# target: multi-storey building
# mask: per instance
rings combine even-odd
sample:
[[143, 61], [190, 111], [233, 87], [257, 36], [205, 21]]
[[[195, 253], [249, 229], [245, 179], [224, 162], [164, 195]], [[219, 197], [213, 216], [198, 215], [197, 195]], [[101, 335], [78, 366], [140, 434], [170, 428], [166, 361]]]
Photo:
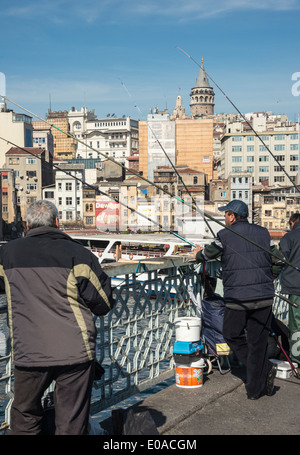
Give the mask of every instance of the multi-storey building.
[[59, 218], [62, 225], [69, 225], [82, 223], [83, 217], [83, 196], [84, 166], [83, 164], [79, 164], [65, 163], [61, 162], [58, 167], [55, 173], [56, 189], [56, 203], [59, 213]]
[[51, 128], [51, 132], [53, 136], [53, 143], [54, 157], [58, 159], [70, 159], [75, 158], [76, 146], [76, 141], [69, 135], [70, 131], [68, 116], [68, 111], [54, 111], [48, 110], [47, 119], [46, 121], [34, 121], [33, 124], [35, 130], [46, 130], [50, 125], [54, 125]]
[[20, 149], [12, 146], [9, 151], [6, 152], [6, 168], [13, 169], [15, 176], [15, 183], [17, 198], [17, 204], [21, 219], [24, 221], [26, 217], [27, 207], [33, 202], [42, 198], [42, 187], [51, 184], [52, 157], [50, 157], [50, 164], [46, 159], [46, 154], [45, 150], [38, 148], [24, 148]]
[[73, 117], [69, 117], [70, 129], [71, 133], [79, 139], [76, 150], [76, 158], [91, 158], [109, 157], [123, 164], [127, 167], [128, 165], [127, 159], [138, 151], [138, 122], [128, 117], [109, 117], [98, 119], [90, 116], [86, 118], [82, 117], [81, 122], [75, 115], [77, 111], [72, 111]]
[[256, 134], [248, 129], [244, 131], [240, 122], [240, 131], [229, 132], [229, 127], [221, 140], [221, 156], [218, 169], [218, 178], [227, 178], [229, 174], [235, 172], [239, 173], [244, 172], [251, 173], [253, 184], [263, 183], [270, 186], [277, 185], [286, 185], [291, 182], [288, 176], [294, 181], [297, 180], [299, 156], [299, 138], [297, 125], [293, 124], [269, 124], [265, 122], [263, 127]]
[[0, 174], [1, 178], [2, 197], [1, 202], [2, 200], [2, 210], [1, 208], [3, 222], [7, 225], [12, 224], [12, 223], [17, 224], [19, 220], [16, 202], [15, 177], [15, 172], [11, 169], [2, 169]]
[[[13, 145], [20, 147], [32, 147], [32, 118], [28, 115], [16, 113], [11, 110], [7, 110], [5, 106], [0, 112], [0, 137], [2, 138], [0, 141], [0, 167], [5, 166], [6, 158], [6, 153]], [[9, 142], [10, 140], [12, 144]]]
[[154, 172], [156, 167], [162, 165], [170, 165], [170, 161], [174, 165], [179, 165], [188, 167], [207, 174], [208, 181], [213, 178], [213, 119], [182, 119], [170, 120], [169, 115], [166, 111], [160, 112], [157, 111], [148, 115], [147, 121], [139, 121], [139, 140], [140, 144], [139, 153], [139, 169], [146, 178], [153, 179]]
[[271, 230], [277, 229], [284, 230], [289, 228], [288, 221], [290, 217], [293, 213], [299, 213], [300, 209], [300, 195], [294, 186], [278, 187], [268, 187], [258, 186], [253, 188], [253, 208], [254, 222], [263, 226]]

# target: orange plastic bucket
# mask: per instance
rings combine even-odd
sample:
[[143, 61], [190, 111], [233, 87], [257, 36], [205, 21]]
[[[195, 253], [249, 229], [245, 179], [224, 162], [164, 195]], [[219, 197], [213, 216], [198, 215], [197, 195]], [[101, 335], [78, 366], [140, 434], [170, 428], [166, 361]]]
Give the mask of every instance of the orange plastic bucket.
[[193, 362], [187, 365], [176, 365], [176, 369], [175, 380], [176, 386], [184, 388], [198, 388], [203, 386], [203, 378], [204, 360], [202, 359], [196, 362]]

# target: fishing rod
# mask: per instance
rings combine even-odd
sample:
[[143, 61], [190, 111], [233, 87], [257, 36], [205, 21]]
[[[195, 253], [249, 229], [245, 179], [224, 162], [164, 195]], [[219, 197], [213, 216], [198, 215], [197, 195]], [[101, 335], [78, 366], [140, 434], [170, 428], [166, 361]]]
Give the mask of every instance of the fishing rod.
[[[273, 252], [263, 247], [254, 241], [244, 236], [230, 227], [226, 225], [216, 218], [201, 210], [199, 208], [197, 205], [191, 205], [179, 197], [170, 192], [154, 182], [143, 176], [131, 169], [130, 169], [123, 164], [117, 161], [112, 158], [105, 155], [92, 147], [88, 145], [91, 150], [95, 151], [109, 160], [113, 162], [118, 165], [124, 169], [129, 171], [141, 179], [147, 182], [151, 185], [155, 187], [164, 193], [178, 200], [183, 203], [188, 207], [194, 209], [200, 213], [203, 218], [205, 217], [215, 222], [220, 225], [224, 228], [229, 230], [240, 237], [247, 241], [251, 243], [260, 249], [273, 256], [280, 260], [287, 265], [300, 272], [300, 268], [294, 265], [284, 259]], [[87, 144], [80, 140], [70, 133], [66, 132], [35, 114], [11, 100], [4, 96], [0, 94], [1, 97], [14, 104], [21, 109], [22, 109], [54, 128], [66, 135], [81, 143], [85, 146], [87, 146]], [[3, 140], [8, 142], [6, 139], [2, 138]]]
[[[209, 74], [205, 71], [207, 75], [224, 96], [239, 114], [247, 124], [255, 135], [259, 139], [266, 149], [277, 163], [281, 169], [285, 174], [291, 182], [292, 184], [298, 192], [300, 191], [299, 187], [298, 187], [286, 171], [284, 167], [276, 157], [270, 150], [263, 140], [257, 133], [251, 124], [246, 118], [240, 111], [237, 107], [231, 100], [228, 96], [222, 89], [213, 79]], [[182, 52], [200, 68], [201, 68], [200, 64], [189, 54], [181, 48], [178, 46], [175, 47], [178, 49]]]

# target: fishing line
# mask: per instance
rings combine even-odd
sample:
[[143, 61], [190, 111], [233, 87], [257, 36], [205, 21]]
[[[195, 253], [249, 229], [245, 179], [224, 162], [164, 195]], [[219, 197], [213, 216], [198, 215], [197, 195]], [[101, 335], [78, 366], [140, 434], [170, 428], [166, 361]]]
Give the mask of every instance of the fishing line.
[[[300, 272], [300, 267], [297, 267], [273, 253], [272, 251], [268, 250], [255, 242], [253, 240], [249, 239], [238, 232], [227, 226], [219, 220], [201, 210], [196, 206], [191, 205], [177, 196], [171, 193], [145, 177], [141, 175], [110, 157], [107, 156], [90, 146], [87, 147], [94, 151], [95, 151], [114, 163], [136, 175], [138, 177], [152, 185], [164, 193], [178, 200], [183, 203], [188, 207], [195, 209], [200, 213], [202, 217], [206, 216], [205, 217], [215, 222], [225, 228], [229, 230], [240, 237], [256, 246], [264, 251], [280, 260]], [[1, 97], [14, 104], [21, 109], [22, 109], [41, 120], [45, 123], [58, 130], [64, 134], [72, 138], [78, 142], [84, 144], [84, 147], [88, 145], [82, 141], [71, 134], [66, 132], [47, 121], [23, 107], [14, 102], [6, 97], [0, 94]], [[4, 141], [12, 143], [3, 138]]]
[[[246, 118], [240, 111], [218, 84], [214, 81], [212, 77], [205, 71], [207, 75], [224, 96], [234, 108], [241, 116], [256, 136], [259, 139], [266, 149], [271, 155], [276, 162], [284, 173], [286, 175], [298, 192], [300, 191], [299, 187], [298, 187], [289, 175], [276, 157], [270, 150], [263, 140], [257, 133], [254, 129], [251, 124]], [[190, 55], [188, 53], [178, 46], [175, 47], [178, 49], [182, 52], [190, 59], [200, 68], [201, 68], [200, 64]]]

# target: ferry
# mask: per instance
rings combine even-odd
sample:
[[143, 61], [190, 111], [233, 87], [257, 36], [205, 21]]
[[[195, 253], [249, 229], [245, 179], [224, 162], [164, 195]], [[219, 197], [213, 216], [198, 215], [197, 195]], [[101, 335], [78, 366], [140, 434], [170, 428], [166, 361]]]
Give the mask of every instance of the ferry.
[[[103, 233], [79, 231], [69, 231], [64, 231], [91, 251], [98, 259], [100, 264], [116, 262], [131, 262], [137, 264], [137, 268], [136, 279], [142, 283], [148, 280], [148, 274], [139, 269], [139, 262], [148, 259], [167, 257], [182, 255], [192, 255], [193, 245], [211, 242], [211, 239], [206, 239], [192, 235], [182, 240], [176, 236], [168, 233], [160, 234], [123, 234]], [[112, 278], [112, 283], [113, 287], [119, 287], [125, 280], [125, 275], [121, 275]], [[160, 270], [158, 276], [163, 280], [166, 274], [166, 270]], [[168, 288], [168, 295], [173, 296], [173, 290]], [[151, 290], [151, 294], [154, 298], [157, 291]]]
[[181, 254], [191, 254], [194, 247], [193, 245], [207, 243], [213, 239], [209, 240], [195, 236], [191, 236], [182, 240], [174, 235], [168, 233], [164, 234], [128, 234], [98, 233], [92, 232], [66, 230], [65, 232], [73, 238], [89, 249], [92, 253], [96, 255], [100, 263], [107, 263], [121, 260], [136, 261], [152, 258], [159, 258], [165, 256], [169, 256]]

